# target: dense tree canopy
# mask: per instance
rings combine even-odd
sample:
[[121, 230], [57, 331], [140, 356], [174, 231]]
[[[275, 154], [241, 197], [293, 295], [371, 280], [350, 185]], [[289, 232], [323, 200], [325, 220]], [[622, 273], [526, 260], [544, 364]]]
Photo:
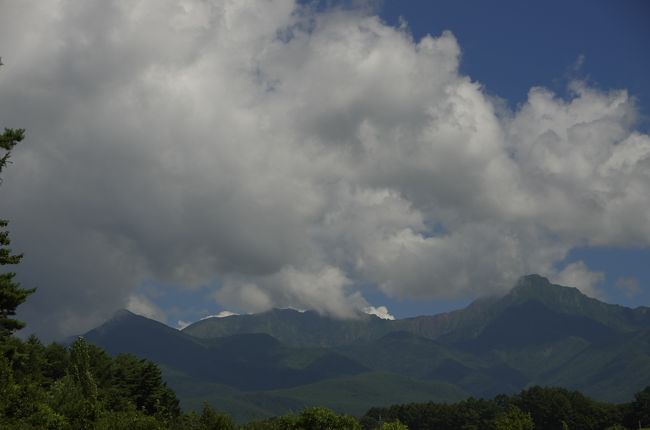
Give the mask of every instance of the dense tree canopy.
[[491, 400], [470, 399], [453, 404], [425, 403], [416, 403], [371, 409], [359, 420], [365, 430], [380, 428], [381, 422], [398, 420], [412, 429], [428, 429], [445, 430], [449, 429], [526, 430], [539, 429], [547, 430], [635, 429], [640, 427], [650, 427], [650, 387], [636, 394], [635, 401], [624, 404], [609, 404], [593, 400], [578, 392], [556, 387], [542, 387], [536, 386], [510, 396], [500, 395]]

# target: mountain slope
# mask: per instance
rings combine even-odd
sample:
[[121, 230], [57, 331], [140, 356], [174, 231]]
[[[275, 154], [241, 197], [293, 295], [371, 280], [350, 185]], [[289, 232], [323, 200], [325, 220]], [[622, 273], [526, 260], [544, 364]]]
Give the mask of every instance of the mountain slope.
[[[316, 382], [328, 378], [352, 375], [367, 371], [365, 367], [351, 359], [333, 351], [323, 350], [312, 351], [289, 348], [267, 334], [239, 334], [211, 340], [201, 340], [152, 320], [124, 311], [119, 311], [113, 319], [83, 336], [90, 342], [99, 345], [111, 354], [130, 353], [183, 373], [197, 380], [223, 384], [245, 390], [262, 390], [284, 388]], [[289, 363], [303, 363], [297, 366]]]
[[586, 394], [605, 401], [616, 402], [630, 397], [632, 392], [637, 392], [650, 384], [650, 330], [642, 330], [622, 335], [604, 342], [594, 343], [585, 348], [564, 365], [539, 378], [547, 384], [557, 385], [578, 390]]
[[167, 379], [170, 385], [182, 387], [177, 393], [184, 407], [198, 409], [205, 402], [216, 405], [221, 409], [226, 411], [240, 421], [264, 418], [298, 411], [306, 407], [315, 406], [325, 406], [340, 412], [360, 416], [371, 407], [379, 405], [387, 406], [392, 404], [429, 401], [450, 402], [466, 398], [469, 394], [451, 384], [437, 381], [418, 380], [390, 373], [380, 372], [367, 372], [352, 376], [328, 379], [314, 383], [285, 389], [249, 392], [243, 391], [234, 391], [229, 387], [211, 384], [207, 389], [199, 391], [183, 380], [183, 376], [176, 374]]
[[[532, 306], [537, 305], [537, 313], [542, 312], [544, 308], [558, 317], [567, 316], [588, 325], [607, 327], [608, 332], [631, 332], [636, 330], [650, 328], [650, 308], [644, 307], [633, 309], [605, 303], [582, 294], [579, 289], [552, 284], [545, 278], [538, 275], [529, 275], [521, 278], [507, 294], [500, 298], [492, 297], [477, 300], [464, 309], [444, 314], [401, 320], [402, 329], [413, 332], [422, 336], [441, 340], [448, 343], [467, 341], [478, 338], [490, 325], [506, 311], [512, 312], [515, 307], [523, 305]], [[547, 320], [552, 320], [549, 314]], [[537, 323], [543, 323], [541, 318]]]
[[628, 401], [633, 394], [650, 383], [650, 314], [645, 307], [630, 309], [589, 298], [576, 289], [552, 284], [544, 278], [532, 274], [521, 279], [507, 295], [479, 299], [463, 309], [443, 314], [391, 321], [363, 315], [353, 320], [339, 320], [308, 311], [274, 310], [259, 314], [206, 319], [179, 331], [125, 311], [119, 312], [114, 319], [87, 334], [88, 339], [113, 353], [130, 352], [162, 364], [170, 385], [187, 406], [198, 406], [205, 400], [219, 402], [217, 406], [239, 417], [262, 417], [316, 404], [329, 405], [342, 412], [359, 411], [368, 406], [406, 401], [455, 400], [463, 396], [490, 397], [500, 393], [515, 392], [532, 385], [556, 385], [583, 391], [595, 398], [610, 401]]
[[298, 347], [328, 347], [351, 343], [360, 339], [370, 339], [379, 337], [391, 331], [391, 321], [384, 320], [372, 315], [360, 314], [358, 319], [344, 320], [322, 316], [313, 311], [300, 312], [292, 309], [273, 309], [263, 313], [247, 315], [235, 315], [221, 318], [217, 317], [207, 318], [190, 325], [183, 329], [184, 333], [194, 337], [206, 339], [244, 333], [264, 333], [274, 337], [288, 345]]
[[478, 299], [466, 308], [446, 313], [395, 320], [383, 320], [374, 316], [362, 314], [356, 319], [342, 320], [320, 315], [314, 311], [301, 312], [290, 309], [275, 309], [259, 314], [230, 316], [223, 318], [214, 317], [202, 320], [185, 328], [183, 332], [194, 337], [206, 339], [245, 333], [265, 333], [278, 339], [288, 345], [298, 347], [330, 347], [344, 345], [359, 341], [375, 340], [391, 332], [404, 331], [426, 338], [443, 340], [447, 343], [460, 342], [478, 338], [485, 329], [504, 312], [520, 305], [532, 306], [537, 302], [539, 314], [545, 307], [557, 317], [564, 315], [592, 326], [594, 330], [605, 327], [611, 332], [629, 332], [650, 327], [650, 308], [644, 307], [632, 309], [617, 305], [608, 304], [586, 296], [576, 289], [552, 284], [545, 278], [537, 275], [530, 275], [521, 278], [509, 293], [501, 297], [490, 297]]
[[196, 358], [203, 355], [205, 348], [197, 339], [180, 332], [161, 323], [132, 313], [126, 310], [120, 310], [108, 321], [102, 325], [88, 332], [84, 336], [89, 342], [99, 345], [111, 354], [123, 353], [127, 352], [166, 365], [177, 368], [188, 368], [194, 365]]

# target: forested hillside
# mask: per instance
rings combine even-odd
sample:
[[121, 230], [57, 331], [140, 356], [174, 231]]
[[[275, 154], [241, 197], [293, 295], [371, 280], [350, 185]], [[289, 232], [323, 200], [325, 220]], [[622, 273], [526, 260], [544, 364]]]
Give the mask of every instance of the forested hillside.
[[69, 348], [55, 343], [44, 347], [34, 336], [25, 341], [11, 337], [2, 339], [0, 360], [0, 429], [179, 429], [312, 430], [335, 429], [423, 429], [449, 430], [466, 429], [565, 429], [585, 430], [637, 428], [650, 425], [650, 386], [637, 393], [633, 402], [614, 404], [595, 401], [578, 392], [559, 388], [532, 387], [514, 395], [499, 395], [490, 400], [472, 398], [455, 403], [414, 403], [384, 407], [372, 408], [359, 418], [348, 415], [341, 415], [322, 407], [308, 408], [298, 413], [238, 424], [229, 416], [205, 405], [198, 412], [180, 410], [177, 398], [162, 380], [159, 368], [152, 362], [123, 354], [113, 357], [79, 337]]

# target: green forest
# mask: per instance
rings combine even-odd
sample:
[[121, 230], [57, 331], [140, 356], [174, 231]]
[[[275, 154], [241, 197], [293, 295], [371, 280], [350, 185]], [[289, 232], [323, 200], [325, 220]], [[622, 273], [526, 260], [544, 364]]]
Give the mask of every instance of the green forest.
[[253, 430], [344, 429], [514, 429], [635, 429], [650, 424], [650, 386], [636, 394], [634, 401], [622, 404], [611, 404], [594, 401], [578, 392], [561, 388], [533, 387], [513, 395], [500, 395], [490, 400], [470, 398], [453, 404], [435, 403], [418, 403], [372, 408], [361, 417], [339, 415], [327, 408], [308, 408], [298, 413], [242, 424], [206, 405], [199, 411], [181, 411], [175, 393], [167, 387], [156, 364], [129, 354], [121, 354], [113, 357], [79, 337], [68, 348], [56, 343], [45, 346], [34, 336], [24, 341], [6, 334], [1, 339], [0, 372], [0, 429], [249, 429]]

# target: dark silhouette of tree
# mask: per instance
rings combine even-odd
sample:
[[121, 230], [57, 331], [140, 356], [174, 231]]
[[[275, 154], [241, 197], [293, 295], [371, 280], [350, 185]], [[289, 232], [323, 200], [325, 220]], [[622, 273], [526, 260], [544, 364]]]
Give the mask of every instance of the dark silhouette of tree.
[[[16, 308], [25, 301], [27, 297], [35, 291], [34, 289], [27, 289], [21, 288], [19, 283], [14, 280], [16, 273], [11, 272], [0, 273], [0, 339], [1, 339], [24, 327], [24, 323], [13, 318], [16, 313]], [[3, 133], [0, 136], [0, 150], [5, 151], [0, 157], [0, 174], [9, 162], [12, 149], [20, 142], [24, 139], [25, 129], [15, 129], [5, 128]], [[22, 254], [13, 254], [9, 246], [11, 242], [9, 238], [9, 233], [7, 229], [8, 221], [4, 219], [0, 219], [0, 266], [19, 264], [22, 258]], [[0, 176], [0, 184], [2, 179]]]

